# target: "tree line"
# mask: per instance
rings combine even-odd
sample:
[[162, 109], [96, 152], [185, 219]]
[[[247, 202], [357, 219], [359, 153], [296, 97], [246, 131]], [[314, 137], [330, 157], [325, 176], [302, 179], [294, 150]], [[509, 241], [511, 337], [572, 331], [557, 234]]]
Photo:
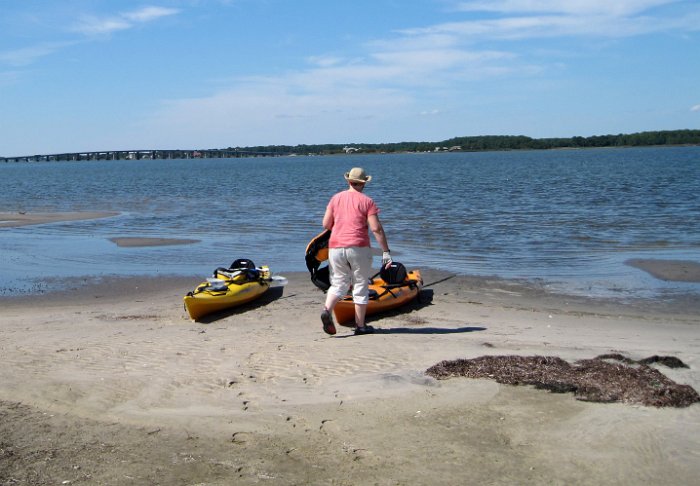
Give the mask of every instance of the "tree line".
[[568, 138], [543, 138], [537, 139], [525, 136], [473, 136], [457, 137], [437, 142], [408, 142], [369, 144], [365, 143], [341, 144], [280, 145], [245, 147], [230, 147], [226, 150], [238, 150], [279, 155], [295, 154], [302, 155], [324, 155], [342, 153], [388, 153], [411, 152], [461, 151], [533, 150], [575, 148], [656, 146], [671, 145], [700, 145], [700, 130], [686, 130], [652, 131], [628, 134], [602, 135], [587, 137], [576, 136]]

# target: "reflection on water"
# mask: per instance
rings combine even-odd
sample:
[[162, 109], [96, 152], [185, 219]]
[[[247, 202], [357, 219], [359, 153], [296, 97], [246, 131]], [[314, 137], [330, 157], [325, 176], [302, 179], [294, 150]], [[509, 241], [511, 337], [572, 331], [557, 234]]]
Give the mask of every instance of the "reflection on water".
[[[630, 258], [700, 259], [700, 147], [665, 148], [432, 154], [368, 155], [211, 160], [72, 162], [2, 164], [0, 172], [5, 188], [0, 197], [1, 207], [7, 211], [118, 211], [120, 216], [90, 221], [78, 221], [0, 230], [1, 263], [0, 288], [17, 288], [25, 279], [28, 268], [41, 268], [43, 274], [62, 276], [101, 274], [203, 274], [238, 257], [247, 257], [280, 271], [305, 271], [303, 255], [307, 241], [319, 231], [325, 205], [333, 193], [344, 188], [343, 173], [353, 166], [364, 166], [374, 179], [366, 189], [379, 205], [394, 257], [410, 266], [432, 267], [461, 273], [544, 280], [554, 287], [586, 294], [641, 294], [672, 289], [698, 291], [698, 285], [661, 282], [623, 263]], [[192, 245], [122, 249], [108, 239], [118, 237], [188, 238], [202, 241]]]

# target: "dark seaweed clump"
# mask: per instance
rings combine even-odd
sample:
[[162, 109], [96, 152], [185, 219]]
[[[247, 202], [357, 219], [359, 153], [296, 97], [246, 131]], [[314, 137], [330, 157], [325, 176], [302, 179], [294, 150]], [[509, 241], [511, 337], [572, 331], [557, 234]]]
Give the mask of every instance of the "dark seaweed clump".
[[700, 401], [700, 396], [691, 386], [679, 384], [668, 378], [655, 368], [650, 367], [649, 363], [661, 363], [673, 367], [687, 367], [682, 361], [674, 357], [662, 357], [656, 356], [636, 361], [618, 354], [609, 354], [590, 359], [584, 359], [571, 364], [558, 357], [530, 356], [484, 356], [473, 359], [461, 359], [441, 362], [429, 368], [425, 373], [437, 379], [445, 379], [453, 377], [489, 378], [503, 384], [516, 385], [528, 385], [558, 393], [573, 393], [577, 400], [605, 403], [618, 402], [658, 407], [687, 407]]

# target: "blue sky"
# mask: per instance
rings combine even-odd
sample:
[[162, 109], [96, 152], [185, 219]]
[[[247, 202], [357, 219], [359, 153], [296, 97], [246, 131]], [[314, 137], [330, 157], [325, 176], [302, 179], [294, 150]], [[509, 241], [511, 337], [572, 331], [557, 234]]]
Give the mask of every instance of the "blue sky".
[[537, 138], [597, 135], [700, 127], [700, 2], [696, 0], [236, 0], [112, 1], [90, 0], [0, 0], [0, 156], [103, 150], [210, 148], [253, 145], [421, 141], [439, 141], [457, 136], [486, 135], [525, 135]]

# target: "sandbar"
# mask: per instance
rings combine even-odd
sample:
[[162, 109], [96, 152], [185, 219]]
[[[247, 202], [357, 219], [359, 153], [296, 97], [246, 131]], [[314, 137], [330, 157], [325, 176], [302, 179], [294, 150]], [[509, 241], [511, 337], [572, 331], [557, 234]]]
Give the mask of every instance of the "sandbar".
[[197, 243], [201, 240], [191, 239], [161, 238], [140, 237], [117, 237], [109, 239], [119, 247], [142, 247], [159, 246], [180, 245], [184, 245]]
[[693, 261], [679, 260], [643, 259], [629, 259], [625, 263], [648, 273], [658, 279], [666, 281], [670, 281], [700, 283], [700, 262]]
[[551, 356], [572, 362], [614, 352], [636, 362], [655, 355], [678, 357], [688, 369], [652, 365], [672, 381], [700, 389], [700, 305], [699, 300], [622, 302], [558, 295], [532, 284], [424, 270], [426, 286], [419, 300], [403, 309], [369, 319], [378, 333], [359, 337], [343, 326], [333, 338], [323, 333], [319, 317], [324, 295], [310, 283], [307, 273], [282, 273], [290, 283], [246, 306], [198, 323], [188, 320], [181, 298], [202, 280], [201, 276], [158, 278], [116, 278], [72, 281], [63, 291], [36, 296], [3, 297], [0, 324], [0, 482], [10, 484], [341, 484], [690, 484], [700, 478], [700, 404], [679, 408], [648, 407], [632, 403], [592, 403], [578, 400], [571, 394], [461, 377], [437, 380], [425, 372], [441, 361], [489, 356]]
[[120, 214], [115, 212], [97, 211], [84, 212], [33, 212], [29, 213], [25, 212], [0, 212], [0, 227], [17, 227], [31, 225], [71, 221], [96, 219], [114, 216]]

